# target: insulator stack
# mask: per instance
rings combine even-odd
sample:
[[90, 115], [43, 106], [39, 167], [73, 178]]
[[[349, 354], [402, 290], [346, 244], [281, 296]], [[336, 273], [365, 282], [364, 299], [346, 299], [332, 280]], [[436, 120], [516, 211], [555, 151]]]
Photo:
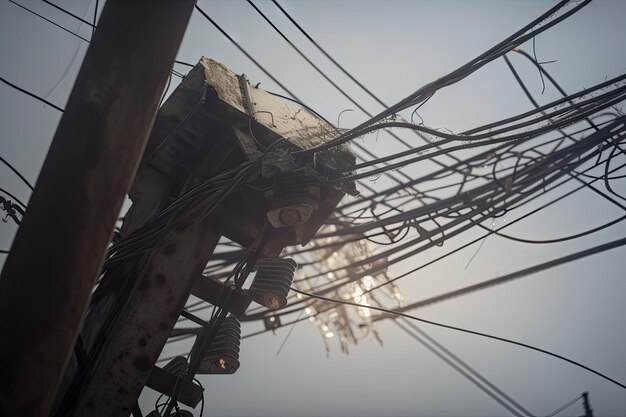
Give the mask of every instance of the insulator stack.
[[254, 280], [250, 287], [249, 291], [252, 299], [256, 302], [272, 310], [277, 310], [286, 306], [287, 302], [287, 298], [297, 265], [293, 259], [287, 258], [283, 259], [277, 258], [266, 258], [258, 260], [257, 264], [258, 269]]
[[228, 315], [224, 320], [207, 350], [206, 350], [197, 373], [200, 374], [234, 374], [240, 366], [239, 359], [241, 332], [241, 327], [237, 318], [232, 315]]
[[162, 369], [174, 375], [181, 376], [181, 377], [185, 375], [188, 369], [189, 364], [186, 358], [182, 356], [177, 356], [165, 365]]
[[320, 189], [314, 177], [308, 175], [304, 169], [294, 171], [284, 172], [275, 176], [275, 181], [273, 191], [271, 195], [272, 199], [272, 208], [267, 214], [268, 219], [274, 227], [287, 227], [305, 223], [319, 207]]

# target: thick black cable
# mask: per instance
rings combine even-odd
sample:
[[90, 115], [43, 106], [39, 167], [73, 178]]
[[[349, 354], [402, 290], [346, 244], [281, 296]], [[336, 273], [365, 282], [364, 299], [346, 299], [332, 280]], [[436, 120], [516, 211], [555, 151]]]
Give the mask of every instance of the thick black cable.
[[[408, 96], [371, 119], [362, 123], [353, 130], [358, 131], [402, 110], [410, 106], [418, 104], [440, 89], [460, 81], [495, 59], [520, 45], [535, 36], [541, 33], [567, 18], [587, 5], [591, 0], [586, 0], [578, 4], [573, 8], [536, 29], [534, 27], [554, 15], [570, 1], [564, 0], [549, 10], [515, 33], [472, 60], [453, 71], [447, 75], [425, 85]], [[295, 152], [294, 155], [302, 156], [320, 151], [325, 148], [343, 142], [345, 134], [342, 136], [321, 146], [311, 148], [304, 151]]]
[[[421, 265], [396, 277], [365, 291], [366, 294], [375, 291], [382, 287], [393, 283], [437, 262], [442, 260], [478, 242], [494, 233], [494, 230], [489, 230], [487, 234], [477, 238], [424, 264]], [[584, 185], [571, 190], [555, 199], [544, 204], [519, 218], [507, 223], [498, 230], [501, 230], [510, 227], [514, 224], [536, 213], [545, 208], [558, 202], [584, 188]], [[303, 307], [278, 313], [280, 315], [284, 315], [300, 311], [305, 307]], [[266, 332], [264, 329], [263, 331], [255, 332], [245, 336], [243, 338], [251, 337]], [[308, 317], [305, 317], [301, 320], [298, 319], [284, 324], [285, 326], [296, 322], [308, 319]], [[255, 317], [242, 318], [242, 321], [246, 321], [251, 319], [262, 318], [263, 317]], [[570, 180], [566, 180], [552, 188], [555, 188]], [[598, 180], [593, 180], [592, 183], [596, 181]], [[587, 169], [594, 169], [592, 167]]]
[[[523, 91], [525, 95], [533, 105], [537, 108], [541, 107], [537, 101], [534, 98], [524, 83], [511, 62], [505, 54], [503, 58], [518, 84]], [[589, 188], [602, 197], [621, 208], [622, 210], [626, 210], [624, 206], [593, 186], [589, 185]], [[608, 182], [608, 178], [605, 171], [605, 186], [610, 192], [612, 191]], [[589, 119], [585, 119], [597, 132], [600, 129]], [[535, 62], [540, 70], [540, 74], [543, 74], [542, 68]], [[607, 171], [610, 164], [610, 158], [606, 165]], [[560, 92], [565, 96], [567, 96], [563, 90], [559, 89]], [[559, 132], [568, 137], [563, 131], [559, 129]], [[579, 181], [582, 181], [579, 177], [573, 177]], [[538, 151], [534, 151], [541, 155], [543, 154]]]
[[[571, 190], [555, 199], [546, 203], [539, 207], [510, 222], [508, 222], [500, 228], [495, 230], [489, 229], [487, 234], [471, 241], [455, 249], [428, 262], [402, 274], [394, 278], [387, 282], [374, 287], [366, 292], [370, 292], [378, 289], [385, 285], [390, 284], [441, 260], [469, 246], [501, 230], [509, 227], [549, 206], [558, 202], [584, 188], [584, 185]], [[569, 180], [565, 180], [553, 188], [555, 188], [567, 182]]]
[[[363, 107], [325, 73], [313, 62], [292, 43], [287, 36], [283, 34], [263, 12], [254, 5], [251, 0], [246, 0], [257, 12], [292, 48], [327, 81], [338, 91], [353, 104], [359, 108], [366, 115], [371, 118], [373, 115]], [[393, 132], [389, 132], [392, 137], [397, 140], [405, 146], [411, 149], [411, 145], [404, 141]], [[365, 88], [357, 80], [350, 76], [361, 88]], [[411, 179], [408, 175], [402, 172], [398, 172], [407, 179]], [[381, 100], [377, 100], [384, 108], [388, 108]], [[445, 165], [434, 160], [432, 161], [441, 166], [445, 166]], [[295, 23], [295, 21], [289, 16], [290, 20]], [[339, 64], [334, 60], [332, 60], [337, 65]], [[283, 13], [287, 13], [282, 8]], [[364, 149], [362, 149], [368, 153], [370, 152]], [[276, 6], [281, 7], [275, 2]], [[345, 71], [341, 66], [340, 68], [345, 72]], [[392, 179], [396, 179], [392, 175]], [[325, 52], [323, 53], [329, 57]], [[370, 95], [372, 94], [367, 90]], [[319, 49], [320, 47], [316, 44]]]
[[[463, 161], [463, 165], [471, 167], [473, 163], [484, 161], [489, 158], [489, 155], [497, 152], [500, 148], [489, 150], [471, 157]], [[411, 184], [416, 184], [430, 180], [439, 178], [442, 175], [446, 174], [446, 170], [440, 170], [433, 173], [420, 177], [416, 178], [411, 181]], [[384, 198], [397, 192], [403, 188], [400, 186], [395, 186], [379, 192], [372, 196], [372, 198]], [[346, 202], [337, 209], [342, 210], [361, 203], [362, 201], [357, 200]], [[590, 128], [587, 128], [577, 133], [581, 133]], [[502, 146], [511, 146], [506, 144], [501, 145]], [[614, 121], [606, 122], [606, 124], [611, 123]], [[461, 164], [457, 165], [461, 167]]]
[[[441, 260], [454, 254], [495, 233], [495, 230], [489, 229], [487, 234], [477, 238], [459, 247], [436, 258], [428, 262], [374, 287], [365, 291], [365, 294], [376, 291], [382, 287], [388, 285]], [[517, 219], [511, 222], [509, 222], [498, 230], [506, 228], [559, 201], [584, 188], [584, 185], [578, 187], [555, 199], [537, 208]], [[278, 314], [281, 315], [292, 313], [300, 310], [303, 308], [291, 308], [293, 309]], [[257, 314], [242, 320], [251, 320], [259, 318]], [[349, 280], [350, 281], [340, 284], [334, 286], [336, 287], [346, 284], [353, 281]], [[554, 187], [555, 188], [563, 184], [569, 180], [567, 180]], [[301, 300], [294, 304], [305, 302]], [[315, 276], [311, 277], [307, 277], [306, 279], [314, 278]]]
[[[624, 94], [626, 90], [626, 85], [600, 97], [595, 97], [588, 100], [590, 102], [595, 102], [603, 99], [607, 99], [603, 103], [592, 108], [582, 110], [575, 114], [562, 119], [558, 119], [552, 124], [546, 124], [532, 130], [493, 139], [494, 132], [467, 136], [443, 132], [429, 128], [425, 126], [402, 122], [382, 122], [366, 126], [360, 129], [356, 128], [336, 139], [315, 147], [315, 152], [329, 149], [349, 141], [352, 141], [368, 133], [378, 130], [390, 128], [403, 128], [422, 132], [444, 139], [465, 142], [465, 147], [469, 148], [486, 144], [485, 140], [489, 139], [496, 142], [511, 141], [518, 139], [534, 137], [544, 133], [550, 132], [570, 125], [574, 122], [582, 120], [601, 110], [612, 106], [624, 100]], [[388, 159], [424, 151], [429, 148], [427, 144], [418, 150], [411, 150], [398, 153], [386, 158]], [[536, 122], [533, 120], [503, 129], [496, 133], [502, 133]], [[568, 100], [576, 95], [571, 95], [566, 98], [560, 99], [547, 105], [549, 108]], [[553, 112], [558, 114], [571, 111], [570, 107]], [[531, 110], [530, 113], [537, 113], [546, 106], [542, 106], [542, 108]], [[302, 151], [295, 152], [294, 155], [308, 154]], [[429, 146], [434, 147], [440, 142], [432, 142]], [[592, 87], [592, 91], [600, 87], [600, 84]], [[575, 107], [582, 107], [583, 103], [578, 102]], [[625, 79], [626, 74], [617, 78]]]
[[[488, 183], [460, 196], [454, 196], [431, 204], [431, 207], [422, 207], [412, 210], [407, 211], [402, 214], [391, 216], [387, 219], [371, 222], [366, 225], [361, 225], [334, 232], [334, 235], [359, 234], [376, 227], [413, 219], [429, 210], [432, 212], [441, 209], [451, 207], [454, 202], [462, 201], [466, 199], [476, 205], [477, 198], [495, 186]], [[613, 129], [620, 127], [623, 131], [624, 127], [621, 121], [615, 121], [601, 130], [588, 137], [586, 141], [571, 146], [565, 149], [566, 152], [572, 152], [581, 146], [589, 147], [601, 140], [605, 139], [605, 135], [614, 134]], [[545, 171], [545, 163], [527, 169], [528, 173], [535, 173], [532, 175], [537, 175], [544, 176], [544, 172], [538, 169], [542, 166]], [[547, 163], [565, 151], [558, 151], [550, 155], [550, 159], [545, 161]], [[433, 177], [433, 173], [422, 177], [423, 180]], [[481, 157], [481, 154], [471, 158], [466, 161]], [[567, 158], [572, 160], [572, 155]], [[520, 184], [518, 179], [515, 184]], [[344, 205], [344, 207], [349, 206], [349, 203]], [[589, 159], [585, 156], [585, 160]]]
[[[283, 34], [263, 12], [251, 1], [247, 0], [248, 2], [261, 17], [287, 42], [293, 49], [327, 81], [346, 98], [369, 117], [373, 115], [369, 112], [355, 100], [329, 77], [314, 63], [291, 42], [287, 36]], [[298, 100], [293, 100], [322, 119], [327, 122], [329, 126], [334, 126], [324, 118], [310, 108]], [[359, 144], [355, 144], [355, 146], [376, 160], [376, 156]], [[404, 183], [398, 179], [390, 173], [386, 173], [387, 176], [399, 184]], [[396, 135], [391, 133], [393, 137], [408, 147], [411, 147]], [[405, 173], [399, 170], [399, 174], [406, 179], [412, 179]], [[283, 96], [282, 97], [292, 101], [292, 99]], [[253, 59], [253, 63], [258, 64]], [[335, 129], [340, 134], [339, 130], [336, 128]], [[295, 98], [293, 94], [289, 93]], [[264, 70], [261, 66], [260, 69]]]
[[178, 64], [190, 67], [192, 68], [196, 66], [194, 65], [193, 64], [178, 60], [173, 61], [177, 64]]
[[[446, 293], [400, 307], [395, 311], [400, 312], [409, 311], [413, 309], [420, 308], [453, 298], [506, 283], [535, 274], [560, 265], [582, 259], [586, 257], [598, 254], [602, 252], [626, 245], [626, 237], [587, 249], [568, 255], [508, 274], [459, 289], [447, 292]], [[376, 321], [391, 317], [391, 316], [380, 315], [372, 318], [372, 321]]]

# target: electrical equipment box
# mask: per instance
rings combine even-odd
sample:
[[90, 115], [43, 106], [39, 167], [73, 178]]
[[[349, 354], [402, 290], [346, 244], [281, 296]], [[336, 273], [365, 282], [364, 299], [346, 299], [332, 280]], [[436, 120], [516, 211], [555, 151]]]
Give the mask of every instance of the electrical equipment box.
[[334, 169], [345, 169], [356, 164], [348, 145], [341, 145], [331, 150], [317, 153], [301, 160], [294, 159], [291, 155], [292, 151], [306, 150], [336, 138], [340, 134], [334, 127], [303, 107], [273, 95], [253, 84], [243, 75], [238, 75], [213, 60], [202, 58], [160, 108], [135, 182], [129, 194], [134, 204], [127, 217], [131, 224], [139, 224], [150, 218], [157, 210], [156, 204], [201, 181], [247, 161], [258, 161], [261, 165], [260, 174], [239, 188], [236, 193], [225, 200], [219, 209], [223, 212], [222, 234], [245, 247], [250, 245], [265, 222], [269, 221], [273, 228], [263, 254], [276, 257], [285, 246], [305, 243], [309, 241], [345, 194], [356, 194], [354, 183], [347, 183], [339, 187], [325, 184], [325, 176]]

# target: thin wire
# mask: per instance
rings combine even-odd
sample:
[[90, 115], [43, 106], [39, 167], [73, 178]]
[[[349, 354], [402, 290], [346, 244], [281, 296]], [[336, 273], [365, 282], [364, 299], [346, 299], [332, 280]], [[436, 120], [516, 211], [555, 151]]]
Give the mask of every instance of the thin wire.
[[34, 190], [34, 187], [16, 168], [5, 159], [1, 156], [0, 157], [0, 161], [3, 163], [13, 171], [31, 190]]
[[[250, 0], [246, 0], [279, 35], [304, 59], [325, 79], [346, 98], [355, 105], [369, 117], [374, 116], [358, 103], [351, 97], [333, 81], [316, 65], [289, 40], [270, 20], [267, 16], [260, 11]], [[349, 73], [316, 42], [312, 38], [276, 1], [272, 1], [292, 23], [336, 66], [362, 89], [375, 100], [384, 108], [387, 109], [387, 105]], [[388, 132], [391, 136], [403, 145], [410, 149], [411, 145], [405, 141], [393, 132]], [[398, 173], [403, 177], [410, 180], [410, 176], [400, 170]], [[443, 167], [446, 165], [433, 158], [432, 162]], [[422, 140], [429, 141], [418, 132], [415, 132]], [[454, 160], [459, 161], [452, 155], [446, 155]], [[373, 157], [375, 157], [368, 150], [362, 149]], [[389, 175], [395, 181], [399, 181], [393, 176]]]
[[276, 0], [271, 0], [280, 10], [298, 29], [308, 40], [338, 68], [349, 78], [355, 83], [372, 98], [382, 106], [386, 108], [390, 107], [386, 104], [379, 98], [361, 83], [340, 64], [317, 43], [295, 20], [284, 10]]
[[[405, 313], [386, 308], [368, 305], [367, 308], [402, 317], [435, 326], [495, 340], [511, 344], [545, 354], [569, 363], [588, 371], [626, 390], [626, 385], [588, 366], [559, 354], [532, 345], [498, 336], [473, 330], [450, 325], [425, 319]], [[343, 300], [334, 299], [306, 292], [292, 287], [291, 290], [306, 296], [324, 301], [330, 303], [344, 305], [348, 305], [359, 308], [363, 308], [363, 305]], [[626, 239], [622, 240], [626, 243]]]
[[94, 24], [84, 19], [53, 3], [47, 0], [41, 0], [45, 3], [68, 15], [86, 24], [91, 27], [94, 27]]
[[[58, 79], [45, 95], [44, 98], [49, 98], [50, 96], [63, 81], [69, 73], [77, 58], [82, 45], [78, 43], [75, 48], [73, 53], [64, 70]], [[86, 16], [93, 1], [94, 0], [90, 0], [86, 6], [83, 16], [84, 17]], [[78, 26], [75, 31], [78, 32], [82, 27], [82, 22], [78, 22]], [[80, 38], [89, 44], [91, 42], [84, 38]]]
[[546, 415], [545, 417], [552, 417], [558, 414], [577, 402], [584, 397], [581, 395], [579, 396], [560, 407], [551, 413]]
[[36, 99], [45, 104], [61, 112], [64, 112], [64, 109], [46, 100], [41, 97], [22, 88], [12, 83], [1, 77], [0, 76], [0, 81], [1, 81], [11, 87], [31, 97]]
[[557, 14], [557, 12], [568, 4], [571, 0], [563, 0], [527, 25], [496, 45], [470, 61], [446, 75], [434, 81], [423, 86], [402, 100], [370, 119], [362, 123], [347, 134], [319, 146], [313, 147], [304, 151], [295, 152], [293, 156], [302, 156], [317, 152], [337, 145], [346, 141], [346, 137], [353, 132], [357, 132], [398, 112], [414, 105], [418, 105], [437, 91], [462, 80], [478, 70], [487, 64], [524, 43], [533, 37], [547, 30], [577, 12], [590, 3], [590, 0], [586, 0], [579, 3], [571, 9], [543, 24], [537, 29], [533, 29], [536, 25], [544, 22]]
[[501, 396], [523, 413], [528, 416], [533, 416], [533, 414], [504, 392], [466, 362], [445, 347], [422, 329], [407, 319], [401, 318], [403, 322], [431, 343], [442, 352], [446, 354], [451, 358], [456, 361], [459, 365], [470, 373], [475, 377]]
[[[486, 234], [488, 235], [485, 235], [480, 244], [466, 264], [464, 269], [467, 270], [468, 268], [472, 262], [476, 257], [484, 245], [486, 241], [491, 234]], [[492, 229], [493, 227], [493, 219], [492, 221]]]
[[[296, 322], [292, 323], [291, 327], [287, 334], [280, 345], [275, 354], [276, 354], [277, 357], [280, 353], [293, 332], [298, 322], [299, 321], [294, 321]], [[300, 319], [303, 314], [304, 314], [304, 310], [301, 310], [296, 320]]]
[[462, 375], [469, 381], [515, 416], [520, 417], [525, 416], [519, 412], [494, 392], [490, 391], [486, 386], [472, 376], [458, 365], [451, 360], [438, 350], [429, 344], [417, 334], [412, 332], [411, 330], [399, 322], [394, 320], [394, 324], [395, 324], [408, 335], [421, 344], [432, 353], [434, 354], [442, 360], [448, 365]]
[[300, 101], [294, 94], [277, 79], [273, 76], [255, 59], [229, 35], [212, 19], [208, 16], [196, 3], [195, 7], [205, 19], [206, 19], [224, 36], [232, 43], [249, 59], [267, 76], [280, 87], [291, 96]]
[[66, 28], [45, 17], [26, 7], [18, 3], [13, 0], [9, 0], [9, 2], [23, 9], [55, 26], [76, 37], [88, 43], [89, 43], [89, 40]]

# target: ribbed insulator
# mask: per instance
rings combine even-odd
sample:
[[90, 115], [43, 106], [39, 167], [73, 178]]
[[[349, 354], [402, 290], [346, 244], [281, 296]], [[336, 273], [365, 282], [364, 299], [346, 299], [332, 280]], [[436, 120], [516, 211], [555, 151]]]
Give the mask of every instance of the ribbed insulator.
[[251, 296], [254, 301], [270, 309], [275, 310], [283, 308], [287, 303], [287, 298], [297, 265], [293, 259], [287, 258], [283, 259], [277, 258], [264, 258], [257, 261], [257, 272], [253, 282], [250, 287], [249, 291]]
[[161, 368], [165, 371], [178, 376], [184, 376], [187, 371], [189, 364], [186, 358], [182, 356], [177, 356]]
[[308, 187], [316, 185], [316, 181], [313, 177], [307, 176], [304, 169], [296, 171], [292, 171], [279, 174], [275, 178], [272, 205], [275, 208], [282, 208], [302, 204], [317, 206], [317, 201], [309, 195]]
[[231, 374], [236, 372], [239, 367], [239, 357], [241, 333], [241, 327], [237, 318], [232, 315], [228, 315], [224, 320], [207, 350], [206, 350], [197, 373], [200, 374]]

